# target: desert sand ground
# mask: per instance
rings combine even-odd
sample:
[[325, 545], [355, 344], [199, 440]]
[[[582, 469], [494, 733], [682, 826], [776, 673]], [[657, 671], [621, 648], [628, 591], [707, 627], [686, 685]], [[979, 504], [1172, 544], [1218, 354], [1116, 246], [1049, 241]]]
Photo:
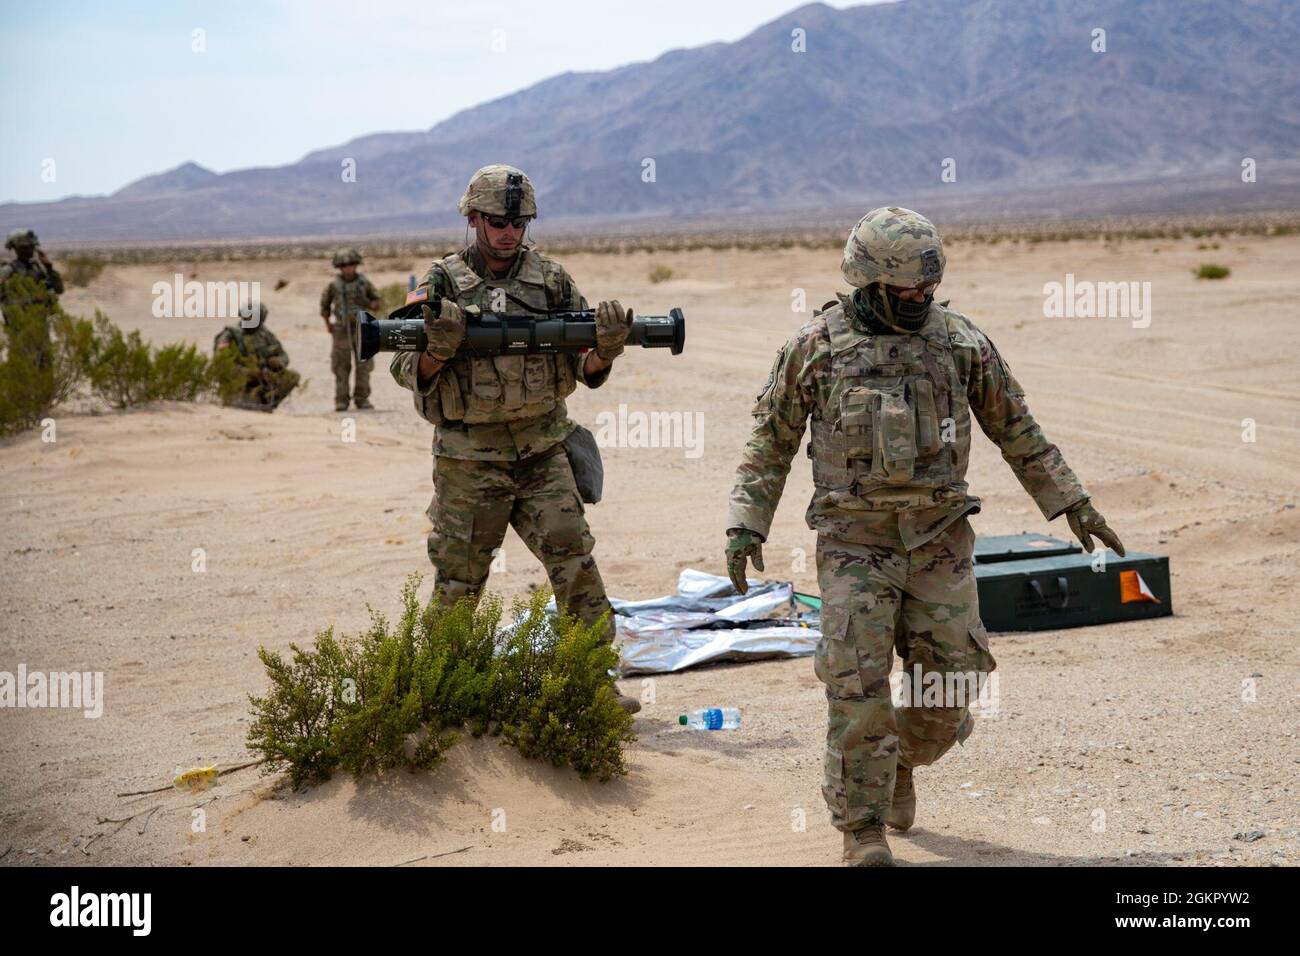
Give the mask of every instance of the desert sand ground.
[[[438, 771], [358, 781], [345, 777], [296, 793], [251, 769], [232, 774], [198, 798], [172, 791], [130, 799], [115, 794], [165, 786], [177, 768], [247, 761], [248, 695], [267, 686], [255, 649], [308, 641], [327, 624], [352, 633], [367, 623], [366, 604], [390, 612], [409, 572], [425, 572], [430, 430], [380, 364], [372, 412], [334, 414], [326, 338], [315, 309], [328, 262], [115, 266], [64, 300], [74, 314], [100, 309], [154, 341], [209, 342], [223, 321], [150, 317], [150, 285], [180, 269], [204, 279], [289, 280], [269, 301], [270, 321], [308, 382], [273, 416], [207, 406], [170, 405], [125, 413], [59, 413], [55, 443], [31, 433], [0, 442], [4, 570], [0, 578], [0, 669], [104, 671], [106, 704], [101, 720], [65, 710], [0, 711], [0, 856], [6, 864], [836, 864], [840, 847], [819, 795], [825, 700], [808, 659], [713, 667], [622, 686], [655, 698], [639, 715], [626, 778], [604, 785], [524, 759], [490, 739], [460, 743]], [[1124, 625], [993, 637], [1002, 679], [1001, 712], [935, 766], [918, 771], [918, 826], [890, 843], [904, 864], [1295, 864], [1300, 847], [1297, 813], [1300, 565], [1300, 321], [1300, 238], [1226, 239], [1209, 251], [1193, 240], [954, 245], [942, 293], [992, 335], [1026, 389], [1034, 412], [1131, 549], [1170, 555], [1175, 617]], [[806, 317], [792, 312], [792, 289], [805, 289], [810, 310], [842, 287], [834, 252], [796, 250], [571, 256], [565, 262], [590, 300], [615, 296], [647, 313], [681, 305], [690, 323], [685, 355], [630, 350], [605, 388], [573, 397], [571, 414], [590, 427], [601, 410], [704, 412], [704, 453], [693, 459], [682, 449], [606, 449], [606, 500], [588, 511], [609, 593], [630, 599], [668, 593], [685, 566], [721, 573], [726, 497], [749, 424], [748, 411], [779, 345]], [[1042, 285], [1066, 277], [1151, 282], [1154, 317], [1144, 330], [1121, 318], [1044, 318]], [[977, 435], [969, 481], [986, 503], [974, 522], [979, 533], [1067, 532], [1063, 520], [1048, 527], [988, 441]], [[768, 574], [814, 590], [813, 535], [802, 522], [812, 479], [798, 458], [768, 546]], [[544, 583], [542, 571], [512, 532], [492, 587], [509, 598]], [[676, 727], [676, 714], [709, 704], [741, 707], [743, 729], [707, 735]], [[403, 281], [415, 263], [370, 263], [375, 282]], [[1233, 268], [1227, 281], [1196, 281], [1190, 270], [1208, 260]], [[652, 286], [647, 273], [662, 263], [674, 278]], [[193, 549], [206, 550], [207, 572], [192, 572]], [[342, 441], [342, 419], [355, 419], [356, 441]], [[1246, 418], [1256, 421], [1257, 441], [1242, 441]]]

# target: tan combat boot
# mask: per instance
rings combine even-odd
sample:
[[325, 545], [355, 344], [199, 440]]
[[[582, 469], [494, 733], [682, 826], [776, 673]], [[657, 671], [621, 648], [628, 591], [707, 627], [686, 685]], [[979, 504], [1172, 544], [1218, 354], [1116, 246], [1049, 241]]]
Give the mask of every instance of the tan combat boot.
[[903, 831], [908, 830], [914, 822], [916, 807], [916, 796], [911, 768], [898, 765], [896, 775], [896, 781], [891, 806], [884, 817], [884, 822], [893, 828]]
[[894, 866], [895, 862], [886, 840], [883, 822], [870, 823], [855, 831], [844, 833], [843, 863], [847, 866], [863, 867]]
[[630, 714], [637, 714], [641, 709], [641, 704], [636, 698], [622, 694], [619, 689], [617, 683], [611, 681], [611, 689], [619, 706], [626, 712]]

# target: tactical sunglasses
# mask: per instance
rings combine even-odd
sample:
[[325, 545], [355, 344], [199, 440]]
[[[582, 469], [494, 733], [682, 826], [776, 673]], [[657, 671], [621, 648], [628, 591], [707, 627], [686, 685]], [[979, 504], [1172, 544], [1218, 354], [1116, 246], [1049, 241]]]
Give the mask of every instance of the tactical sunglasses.
[[518, 229], [524, 229], [532, 217], [524, 216], [513, 218], [501, 216], [485, 215], [485, 220], [493, 229], [503, 229], [508, 226]]

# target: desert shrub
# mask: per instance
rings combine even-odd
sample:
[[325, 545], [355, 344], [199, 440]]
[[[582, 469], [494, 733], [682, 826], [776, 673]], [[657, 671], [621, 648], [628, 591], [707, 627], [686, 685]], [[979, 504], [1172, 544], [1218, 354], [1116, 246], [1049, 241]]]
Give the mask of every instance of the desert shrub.
[[41, 284], [27, 277], [12, 277], [6, 285], [7, 303], [4, 310], [4, 354], [0, 364], [0, 434], [7, 434], [33, 427], [73, 393], [84, 378], [93, 344], [93, 329], [89, 322], [67, 316], [50, 300]]
[[123, 409], [147, 402], [163, 400], [194, 401], [219, 391], [226, 383], [216, 377], [216, 364], [191, 344], [174, 344], [155, 348], [142, 339], [138, 331], [124, 333], [103, 312], [96, 311], [93, 338], [82, 351], [81, 359], [92, 392], [114, 408]]
[[407, 292], [406, 284], [395, 282], [386, 285], [378, 289], [383, 305], [383, 309], [385, 314], [401, 306], [405, 303]]
[[106, 264], [103, 260], [95, 256], [87, 254], [74, 254], [66, 258], [61, 274], [68, 285], [79, 287], [85, 287], [101, 274]]
[[152, 387], [149, 396], [151, 400], [195, 401], [208, 392], [210, 385], [209, 369], [210, 359], [199, 353], [195, 345], [177, 343], [160, 348], [153, 355]]
[[546, 614], [547, 594], [539, 591], [527, 605], [515, 605], [513, 628], [501, 628], [502, 605], [492, 595], [444, 607], [435, 596], [422, 609], [416, 596], [420, 577], [413, 575], [402, 590], [402, 616], [395, 626], [373, 611], [370, 629], [355, 639], [336, 640], [331, 630], [323, 632], [309, 651], [291, 644], [292, 660], [259, 649], [272, 685], [264, 697], [249, 696], [254, 716], [246, 744], [264, 758], [267, 772], [287, 767], [293, 786], [326, 779], [336, 767], [358, 775], [400, 767], [429, 768], [439, 763], [463, 726], [476, 735], [491, 730], [525, 754], [604, 780], [626, 772], [622, 746], [632, 739], [631, 717], [618, 706], [608, 674], [618, 655], [603, 641], [604, 628]]
[[236, 347], [216, 350], [208, 362], [207, 373], [207, 393], [222, 405], [229, 405], [243, 398], [251, 375], [259, 374], [259, 366], [254, 356], [241, 355]]
[[331, 732], [336, 713], [348, 688], [344, 681], [345, 669], [343, 654], [330, 629], [318, 636], [313, 649], [307, 651], [291, 643], [289, 661], [260, 647], [258, 653], [273, 685], [266, 699], [254, 699], [254, 718], [248, 737], [270, 764], [287, 766], [295, 788], [308, 781], [328, 778], [340, 760]]
[[0, 365], [0, 435], [17, 432], [36, 426], [53, 407], [53, 378], [51, 370], [36, 356], [41, 354], [41, 339], [22, 323], [16, 323], [11, 319], [6, 328], [6, 345], [4, 358]]
[[449, 648], [423, 627], [413, 581], [408, 581], [403, 593], [404, 615], [394, 633], [383, 616], [375, 616], [369, 631], [359, 639], [341, 646], [349, 688], [332, 731], [341, 767], [356, 775], [398, 767], [427, 768], [436, 765], [455, 738], [433, 701], [448, 677]]
[[583, 778], [596, 774], [602, 781], [626, 772], [621, 743], [630, 738], [630, 718], [621, 710], [606, 674], [617, 664], [617, 652], [604, 642], [602, 629], [586, 627], [572, 617], [548, 618], [542, 603], [534, 599], [516, 629], [508, 637], [501, 658], [499, 675], [493, 690], [493, 716], [501, 721], [503, 737], [525, 756], [544, 759], [556, 766], [572, 766]]
[[156, 400], [196, 401], [211, 395], [241, 396], [248, 377], [248, 368], [237, 356], [208, 358], [193, 345], [174, 344], [155, 349], [136, 332], [125, 333], [98, 310], [93, 321], [66, 315], [31, 279], [13, 279], [9, 285], [10, 303], [5, 309], [4, 356], [0, 363], [0, 435], [32, 427], [85, 386], [94, 395], [118, 410]]
[[102, 313], [97, 311], [95, 321], [95, 340], [88, 371], [88, 376], [92, 392], [114, 408], [123, 409], [149, 400], [154, 386], [154, 368], [149, 344], [143, 341], [138, 331], [125, 334]]
[[95, 350], [95, 327], [90, 320], [68, 315], [57, 309], [50, 319], [50, 325], [54, 338], [52, 388], [51, 395], [52, 405], [56, 406], [68, 400], [86, 380]]
[[1230, 274], [1230, 269], [1224, 266], [1215, 264], [1201, 264], [1198, 269], [1193, 272], [1197, 279], [1208, 279], [1213, 280], [1227, 278]]
[[656, 284], [671, 279], [673, 272], [672, 268], [662, 265], [656, 265], [650, 272], [648, 278], [651, 283]]

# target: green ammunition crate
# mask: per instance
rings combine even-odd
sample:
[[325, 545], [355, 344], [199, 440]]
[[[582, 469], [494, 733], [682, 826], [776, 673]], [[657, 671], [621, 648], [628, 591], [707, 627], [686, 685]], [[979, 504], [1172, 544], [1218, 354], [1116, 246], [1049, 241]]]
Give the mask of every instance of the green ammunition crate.
[[1106, 555], [1105, 570], [1093, 570], [1094, 555], [1085, 554], [1077, 545], [1041, 535], [1020, 535], [978, 539], [975, 550], [975, 566], [982, 622], [989, 631], [1016, 631], [1058, 629], [1172, 615], [1168, 558], [1150, 554], [1132, 553], [1122, 558], [1109, 551]]
[[1082, 552], [1081, 546], [1076, 543], [1040, 534], [1020, 534], [1013, 535], [978, 537], [974, 547], [974, 556], [978, 565], [1006, 561], [1055, 556]]

